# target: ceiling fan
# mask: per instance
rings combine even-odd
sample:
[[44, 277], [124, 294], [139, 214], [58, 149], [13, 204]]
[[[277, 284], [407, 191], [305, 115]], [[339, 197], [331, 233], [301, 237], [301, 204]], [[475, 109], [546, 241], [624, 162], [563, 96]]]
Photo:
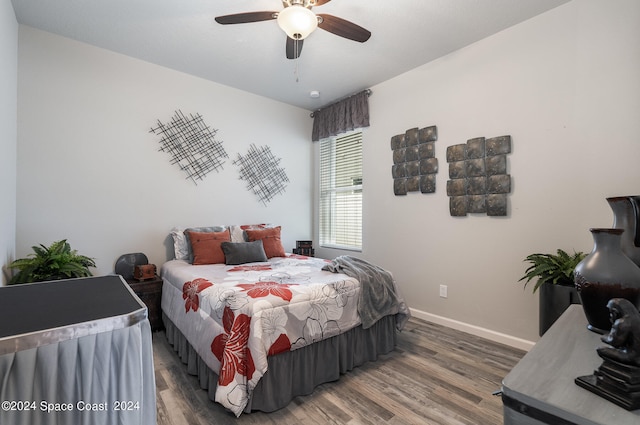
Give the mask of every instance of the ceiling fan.
[[215, 18], [216, 22], [225, 25], [257, 22], [277, 19], [278, 24], [287, 35], [286, 44], [286, 58], [295, 59], [300, 56], [304, 39], [318, 27], [333, 34], [362, 43], [370, 38], [371, 32], [351, 22], [329, 14], [315, 14], [311, 9], [315, 6], [320, 6], [332, 0], [282, 0], [284, 8], [282, 11], [264, 11], [250, 12], [219, 16]]

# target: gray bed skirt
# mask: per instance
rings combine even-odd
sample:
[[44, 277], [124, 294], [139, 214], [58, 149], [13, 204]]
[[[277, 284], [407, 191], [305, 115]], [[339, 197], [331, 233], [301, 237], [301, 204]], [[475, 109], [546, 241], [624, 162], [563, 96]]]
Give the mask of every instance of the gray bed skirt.
[[[255, 410], [270, 412], [284, 407], [297, 396], [310, 394], [320, 384], [337, 380], [341, 375], [369, 361], [375, 361], [379, 356], [393, 351], [397, 340], [395, 315], [385, 317], [366, 330], [360, 326], [326, 340], [288, 352], [269, 357], [268, 362], [268, 370], [258, 383], [244, 412]], [[187, 366], [187, 373], [198, 377], [201, 388], [208, 390], [209, 399], [214, 400], [218, 375], [209, 368], [196, 352], [183, 335], [163, 312], [163, 318], [168, 342], [173, 346], [179, 357]]]

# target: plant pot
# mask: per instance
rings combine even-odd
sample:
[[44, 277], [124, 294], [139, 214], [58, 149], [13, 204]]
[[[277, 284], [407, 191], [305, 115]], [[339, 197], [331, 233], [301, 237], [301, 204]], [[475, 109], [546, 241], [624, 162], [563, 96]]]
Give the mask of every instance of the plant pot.
[[571, 304], [581, 304], [577, 290], [574, 285], [567, 285], [547, 283], [545, 282], [539, 288], [540, 293], [539, 306], [539, 335], [542, 336], [564, 312]]
[[588, 328], [597, 333], [607, 333], [611, 328], [610, 316], [607, 306], [608, 301], [613, 298], [624, 298], [630, 300], [638, 309], [640, 305], [640, 268], [624, 254], [621, 248], [621, 236], [624, 231], [623, 229], [609, 229], [594, 228], [590, 229], [593, 236], [594, 244], [593, 250], [577, 265], [574, 272], [576, 285], [586, 317], [589, 323]]

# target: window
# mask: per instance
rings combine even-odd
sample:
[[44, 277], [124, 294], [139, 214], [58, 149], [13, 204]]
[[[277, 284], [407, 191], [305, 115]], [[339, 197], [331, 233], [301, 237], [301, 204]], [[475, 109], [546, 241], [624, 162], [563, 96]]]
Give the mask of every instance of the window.
[[320, 142], [320, 164], [319, 237], [321, 246], [339, 248], [351, 250], [361, 250], [362, 246], [362, 132], [355, 132], [343, 136], [326, 139]]

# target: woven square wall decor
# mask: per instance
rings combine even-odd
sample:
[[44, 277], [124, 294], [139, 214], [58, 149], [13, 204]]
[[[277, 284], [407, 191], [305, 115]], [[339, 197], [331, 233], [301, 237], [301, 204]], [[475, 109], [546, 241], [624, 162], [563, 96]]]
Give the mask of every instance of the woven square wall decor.
[[435, 142], [437, 138], [437, 130], [436, 126], [421, 128], [412, 128], [401, 134], [391, 137], [391, 147], [393, 154], [393, 161], [392, 172], [394, 193], [396, 196], [405, 195], [409, 192], [434, 193], [436, 188], [436, 175], [438, 171], [438, 161], [435, 157]]
[[447, 148], [446, 158], [449, 165], [449, 179], [447, 183], [447, 194], [450, 198], [449, 208], [451, 216], [465, 216], [469, 214], [486, 214], [490, 216], [507, 216], [507, 196], [511, 191], [511, 178], [507, 171], [507, 154], [511, 153], [511, 136], [507, 135], [488, 139], [481, 137], [468, 140], [466, 144], [453, 145]]

